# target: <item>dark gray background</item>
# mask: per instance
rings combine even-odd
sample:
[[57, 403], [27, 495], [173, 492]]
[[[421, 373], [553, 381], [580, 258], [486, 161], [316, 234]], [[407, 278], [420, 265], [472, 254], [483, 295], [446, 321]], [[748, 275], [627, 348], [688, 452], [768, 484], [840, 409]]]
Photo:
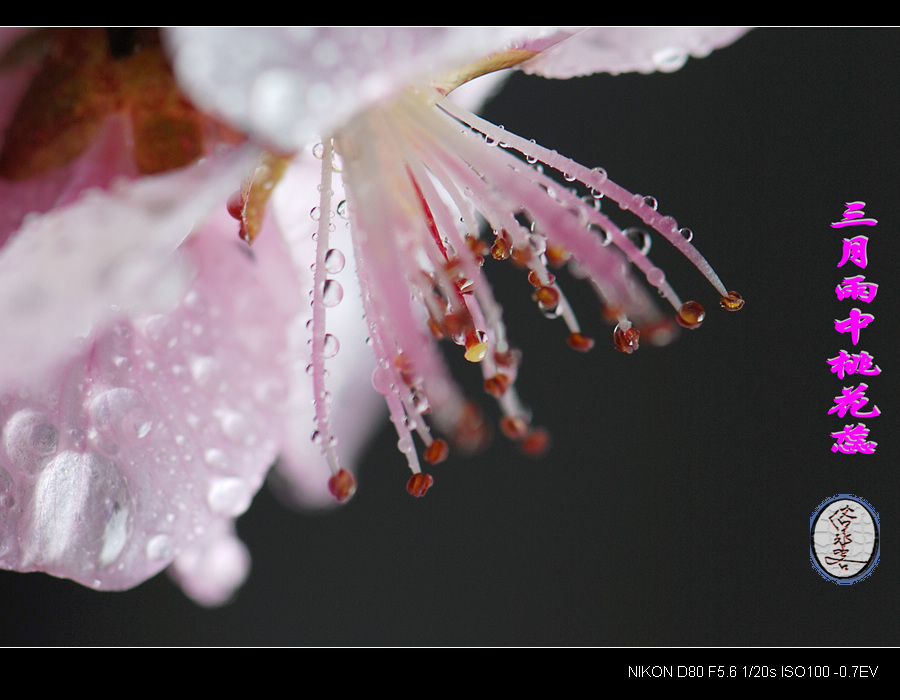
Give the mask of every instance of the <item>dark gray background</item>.
[[[707, 324], [665, 349], [644, 348], [630, 357], [613, 351], [593, 298], [580, 283], [563, 281], [587, 331], [601, 340], [588, 356], [567, 349], [562, 325], [539, 317], [520, 274], [496, 264], [490, 271], [504, 305], [511, 336], [526, 351], [519, 390], [554, 436], [554, 451], [542, 461], [525, 460], [501, 437], [486, 454], [435, 467], [436, 486], [420, 501], [405, 494], [406, 466], [386, 423], [361, 469], [359, 495], [344, 509], [315, 517], [286, 510], [264, 489], [238, 526], [254, 557], [252, 576], [233, 604], [218, 610], [197, 609], [163, 575], [128, 593], [100, 594], [41, 575], [0, 574], [0, 641], [5, 644], [314, 645], [845, 645], [898, 644], [898, 489], [897, 320], [898, 268], [898, 114], [900, 34], [897, 30], [765, 29], [671, 75], [597, 77], [557, 82], [517, 75], [484, 113], [490, 120], [591, 166], [602, 165], [620, 185], [658, 198], [664, 211], [695, 231], [695, 242], [727, 283], [748, 300], [740, 314], [725, 314], [699, 275], [657, 241], [652, 252], [683, 296], [708, 305]], [[862, 344], [882, 368], [867, 394], [883, 414], [868, 421], [879, 450], [872, 456], [832, 455], [829, 434], [844, 422], [826, 414], [841, 386], [824, 361], [849, 345], [831, 325], [849, 307], [834, 298], [841, 233], [829, 228], [847, 201], [861, 199], [880, 224], [870, 231], [868, 279], [881, 285]], [[852, 586], [835, 586], [814, 574], [807, 555], [810, 512], [826, 497], [850, 492], [868, 499], [882, 517], [882, 561], [869, 579]]]

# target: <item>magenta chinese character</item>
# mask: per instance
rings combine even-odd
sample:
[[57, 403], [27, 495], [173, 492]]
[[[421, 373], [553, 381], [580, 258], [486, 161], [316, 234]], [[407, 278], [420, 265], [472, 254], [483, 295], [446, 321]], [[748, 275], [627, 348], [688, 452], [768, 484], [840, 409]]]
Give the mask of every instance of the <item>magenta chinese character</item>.
[[835, 439], [835, 443], [831, 446], [831, 451], [835, 453], [840, 452], [844, 454], [854, 454], [858, 453], [867, 454], [874, 454], [877, 443], [868, 440], [869, 429], [862, 423], [858, 424], [846, 425], [842, 431], [831, 433], [831, 437]]
[[842, 388], [842, 395], [834, 398], [835, 406], [828, 410], [828, 414], [838, 413], [839, 417], [844, 418], [849, 411], [852, 416], [857, 417], [876, 417], [880, 415], [880, 410], [874, 405], [872, 410], [866, 413], [862, 412], [862, 409], [868, 401], [864, 394], [868, 386], [862, 383], [855, 387], [846, 387]]
[[846, 203], [846, 209], [842, 221], [830, 224], [834, 228], [840, 228], [851, 225], [868, 225], [873, 226], [877, 224], [877, 220], [870, 218], [863, 218], [865, 215], [863, 209], [865, 202], [858, 201]]
[[864, 283], [865, 277], [861, 275], [857, 276], [844, 278], [843, 283], [838, 284], [835, 289], [838, 300], [843, 300], [849, 298], [867, 303], [871, 302], [875, 298], [878, 289], [878, 285], [873, 283]]
[[837, 357], [828, 359], [827, 362], [831, 367], [831, 372], [836, 374], [839, 379], [843, 379], [845, 375], [855, 374], [876, 375], [881, 373], [880, 368], [873, 364], [873, 357], [865, 351], [855, 354], [851, 354], [842, 349]]
[[850, 333], [853, 346], [858, 344], [860, 330], [868, 326], [874, 320], [874, 316], [870, 314], [865, 314], [856, 308], [852, 308], [848, 319], [842, 320], [835, 320], [835, 330], [842, 333]]
[[841, 260], [836, 267], [841, 267], [849, 261], [855, 263], [859, 268], [865, 269], [867, 265], [867, 237], [863, 236], [859, 236], [849, 239], [843, 239], [843, 251]]

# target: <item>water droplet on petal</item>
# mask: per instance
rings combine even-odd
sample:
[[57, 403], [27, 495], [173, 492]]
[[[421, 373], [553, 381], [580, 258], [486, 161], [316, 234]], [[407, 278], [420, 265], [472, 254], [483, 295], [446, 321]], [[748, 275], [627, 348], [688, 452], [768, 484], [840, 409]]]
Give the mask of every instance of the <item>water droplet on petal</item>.
[[152, 560], [164, 560], [169, 558], [173, 555], [172, 542], [171, 537], [161, 534], [153, 537], [149, 540], [146, 546], [146, 553], [148, 558]]
[[213, 479], [207, 492], [207, 503], [211, 511], [216, 514], [234, 517], [244, 513], [249, 507], [255, 491], [246, 480], [236, 477], [221, 477]]
[[221, 470], [227, 469], [229, 461], [227, 455], [223, 450], [216, 448], [209, 448], [204, 451], [204, 460], [208, 465]]
[[2, 431], [3, 441], [7, 455], [17, 465], [28, 468], [35, 468], [40, 460], [55, 453], [58, 443], [58, 428], [41, 413], [28, 409], [23, 409], [13, 414], [7, 422]]

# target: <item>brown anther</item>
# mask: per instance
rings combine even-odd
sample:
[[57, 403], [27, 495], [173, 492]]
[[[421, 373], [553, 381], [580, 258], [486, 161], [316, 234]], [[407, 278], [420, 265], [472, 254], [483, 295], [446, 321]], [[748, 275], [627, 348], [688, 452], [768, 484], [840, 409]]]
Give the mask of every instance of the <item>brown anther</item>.
[[497, 398], [505, 394], [511, 384], [511, 380], [509, 376], [503, 373], [499, 373], [485, 380], [484, 384], [484, 388], [486, 392]]
[[453, 312], [447, 314], [443, 320], [443, 327], [444, 333], [452, 338], [466, 334], [470, 332], [473, 326], [473, 322], [471, 316], [468, 312]]
[[446, 460], [449, 454], [449, 447], [446, 441], [440, 439], [436, 439], [424, 450], [423, 454], [424, 458], [431, 464], [437, 464]]
[[744, 301], [741, 295], [735, 291], [729, 291], [727, 295], [720, 297], [720, 306], [729, 311], [736, 311], [741, 309], [744, 305]]
[[523, 247], [515, 247], [512, 249], [511, 256], [513, 263], [520, 267], [527, 267], [529, 262], [533, 260], [534, 252], [530, 246], [527, 245]]
[[329, 490], [339, 503], [343, 503], [350, 499], [355, 493], [357, 489], [357, 484], [355, 478], [351, 473], [344, 469], [341, 469], [329, 479], [328, 484]]
[[427, 320], [427, 324], [431, 332], [433, 337], [437, 340], [442, 340], [445, 336], [444, 331], [439, 322], [431, 316]]
[[519, 443], [519, 450], [525, 455], [529, 457], [536, 458], [543, 456], [548, 451], [551, 441], [549, 432], [543, 428], [532, 428], [529, 432]]
[[[540, 277], [538, 273], [534, 269], [530, 269], [528, 275], [527, 280], [532, 286], [537, 288], [545, 286]], [[548, 282], [546, 286], [553, 285], [555, 282], [555, 276], [548, 273], [547, 278], [548, 278]]]
[[614, 331], [613, 340], [615, 349], [625, 353], [630, 354], [639, 348], [640, 331], [633, 326], [625, 330], [617, 326]]
[[408, 481], [406, 487], [407, 492], [411, 495], [418, 498], [424, 496], [433, 484], [433, 476], [422, 472], [419, 472], [412, 475]]
[[491, 247], [490, 252], [493, 259], [502, 261], [508, 259], [511, 253], [511, 247], [509, 243], [502, 239], [498, 238]]
[[608, 323], [617, 323], [620, 316], [621, 311], [621, 307], [608, 306], [604, 306], [602, 310], [602, 315], [604, 320]]
[[466, 235], [465, 240], [470, 251], [475, 258], [476, 262], [479, 266], [483, 264], [484, 261], [484, 257], [491, 253], [491, 248], [486, 242], [481, 239], [471, 235]]
[[487, 354], [488, 350], [488, 345], [486, 341], [486, 335], [481, 331], [474, 331], [467, 334], [465, 340], [465, 351], [464, 356], [467, 361], [475, 363], [481, 362]]
[[545, 252], [548, 263], [555, 268], [559, 268], [566, 264], [572, 255], [565, 249], [557, 245], [549, 244]]
[[541, 308], [546, 310], [553, 309], [559, 304], [559, 293], [557, 289], [547, 286], [541, 286], [536, 289], [532, 296], [533, 300], [537, 301]]
[[594, 340], [585, 336], [577, 331], [568, 336], [567, 341], [570, 347], [579, 352], [588, 352], [594, 345]]
[[518, 366], [521, 360], [521, 352], [513, 348], [508, 348], [504, 351], [496, 351], [494, 354], [494, 361], [500, 366], [510, 368], [514, 368]]
[[511, 440], [517, 441], [523, 438], [529, 433], [530, 427], [527, 421], [522, 416], [504, 416], [500, 422], [501, 429], [505, 436]]
[[459, 419], [455, 425], [454, 438], [454, 446], [461, 451], [468, 453], [473, 453], [484, 448], [490, 440], [490, 432], [486, 424], [480, 407], [472, 401], [467, 401], [463, 406]]
[[703, 307], [699, 302], [693, 301], [688, 301], [681, 305], [676, 316], [676, 321], [683, 327], [690, 329], [695, 329], [700, 326], [705, 318], [705, 311]]
[[668, 317], [663, 317], [655, 322], [645, 325], [642, 329], [642, 335], [644, 340], [654, 346], [663, 346], [667, 345], [673, 341], [678, 332], [674, 322]]
[[463, 275], [460, 275], [455, 278], [454, 282], [458, 290], [462, 294], [472, 294], [475, 288], [475, 284], [473, 280]]
[[399, 372], [401, 380], [408, 386], [415, 384], [418, 378], [412, 363], [407, 356], [400, 352], [395, 359], [395, 365]]

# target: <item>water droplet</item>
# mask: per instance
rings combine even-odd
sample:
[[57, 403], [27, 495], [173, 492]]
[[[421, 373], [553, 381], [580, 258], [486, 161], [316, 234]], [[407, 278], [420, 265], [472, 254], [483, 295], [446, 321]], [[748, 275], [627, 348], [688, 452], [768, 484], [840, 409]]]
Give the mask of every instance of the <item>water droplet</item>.
[[164, 534], [160, 534], [153, 537], [149, 540], [146, 546], [146, 553], [148, 558], [152, 560], [164, 560], [170, 558], [174, 553], [172, 546], [172, 541], [170, 537]]
[[349, 219], [349, 213], [347, 200], [341, 200], [336, 207], [336, 212], [338, 216], [344, 219]]
[[196, 383], [204, 386], [208, 384], [210, 379], [219, 365], [218, 361], [212, 356], [196, 356], [190, 360], [190, 373]]
[[323, 143], [319, 142], [312, 147], [312, 152], [315, 158], [320, 159], [323, 157], [325, 148]]
[[655, 211], [658, 207], [658, 202], [655, 197], [649, 196], [643, 196], [643, 203]]
[[397, 446], [400, 452], [406, 454], [411, 453], [415, 449], [413, 441], [411, 437], [407, 435], [405, 435], [398, 439]]
[[333, 358], [338, 353], [340, 346], [338, 339], [333, 334], [326, 334], [324, 340], [322, 351], [323, 358], [328, 359]]
[[10, 459], [19, 466], [32, 468], [36, 467], [40, 460], [55, 453], [58, 443], [58, 428], [39, 412], [28, 409], [23, 409], [12, 415], [3, 428], [3, 440], [6, 452]]
[[333, 248], [328, 250], [325, 257], [325, 268], [328, 273], [332, 274], [336, 274], [342, 271], [345, 265], [345, 256], [339, 249]]
[[648, 283], [656, 287], [660, 286], [664, 283], [665, 279], [665, 272], [661, 268], [655, 267], [649, 271], [648, 270], [647, 277]]
[[627, 354], [631, 354], [638, 349], [639, 345], [640, 332], [635, 328], [629, 324], [622, 324], [615, 326], [613, 337], [614, 348]]
[[372, 383], [375, 390], [382, 395], [388, 395], [392, 390], [393, 385], [390, 373], [386, 368], [380, 367], [376, 367], [372, 376]]
[[660, 72], [673, 72], [678, 70], [685, 65], [688, 59], [688, 54], [684, 49], [677, 47], [668, 47], [656, 51], [652, 55], [652, 59], [653, 63]]
[[640, 250], [641, 254], [646, 256], [650, 252], [652, 241], [651, 237], [646, 230], [638, 228], [629, 228], [623, 231], [623, 232], [630, 241]]
[[700, 326], [705, 318], [705, 311], [703, 307], [699, 302], [693, 301], [689, 301], [682, 304], [677, 313], [676, 317], [676, 321], [682, 326], [689, 329], [695, 329]]
[[204, 451], [204, 460], [208, 465], [220, 470], [223, 470], [227, 468], [229, 462], [227, 454], [222, 450], [218, 448], [209, 448]]
[[729, 311], [739, 311], [744, 305], [744, 301], [741, 295], [735, 291], [729, 291], [728, 294], [720, 298], [720, 306]]
[[106, 525], [104, 529], [102, 546], [99, 556], [100, 565], [109, 565], [117, 559], [124, 549], [128, 538], [129, 509], [123, 504], [118, 502], [113, 502], [110, 506], [110, 511]]
[[321, 214], [320, 208], [318, 206], [314, 206], [310, 211], [310, 218], [314, 221], [319, 221]]
[[53, 562], [64, 558], [74, 551], [78, 551], [82, 557], [94, 554], [103, 565], [111, 563], [121, 554], [127, 542], [130, 516], [129, 496], [124, 479], [114, 463], [93, 452], [84, 453], [65, 451], [55, 456], [40, 474], [35, 484], [31, 505], [27, 536], [23, 541], [28, 551], [27, 556], [34, 561]]
[[335, 280], [326, 280], [324, 285], [323, 296], [323, 304], [327, 307], [334, 307], [338, 305], [343, 298], [343, 289], [340, 283]]
[[214, 413], [218, 419], [224, 435], [235, 443], [240, 443], [247, 444], [251, 439], [250, 424], [245, 415], [237, 411], [229, 409], [218, 409]]
[[691, 242], [693, 238], [693, 231], [689, 228], [679, 228], [679, 233], [685, 241]]
[[239, 477], [220, 477], [212, 480], [207, 492], [207, 504], [213, 513], [230, 517], [234, 517], [242, 514], [249, 508], [254, 492], [249, 483]]
[[98, 431], [105, 436], [117, 440], [133, 437], [144, 438], [153, 427], [152, 411], [143, 397], [138, 391], [128, 388], [113, 388], [99, 394], [89, 403], [89, 413]]

